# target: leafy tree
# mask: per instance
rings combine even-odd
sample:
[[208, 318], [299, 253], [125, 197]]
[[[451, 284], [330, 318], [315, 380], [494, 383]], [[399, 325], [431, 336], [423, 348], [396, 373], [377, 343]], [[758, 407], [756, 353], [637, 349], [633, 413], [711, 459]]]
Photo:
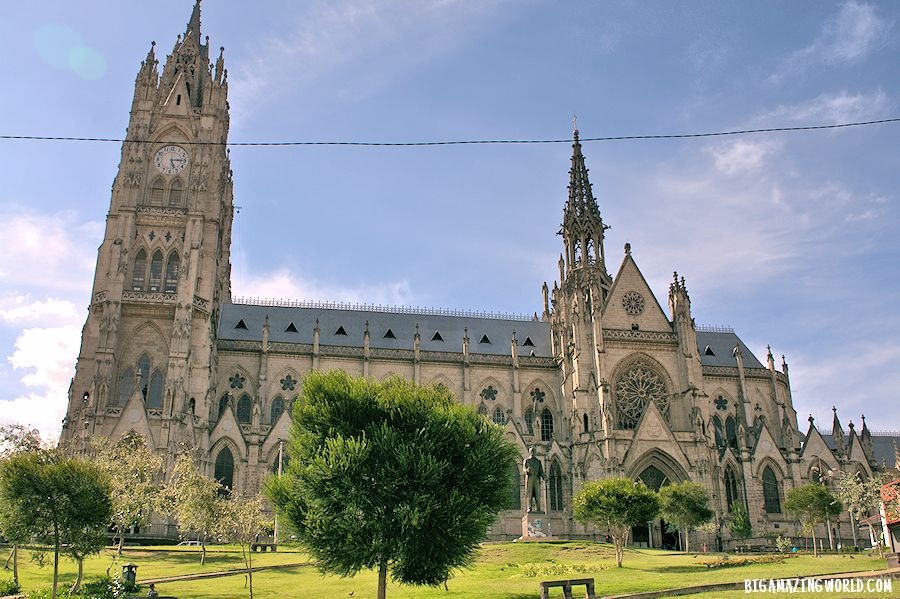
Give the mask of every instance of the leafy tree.
[[[0, 460], [17, 453], [40, 451], [43, 447], [39, 432], [35, 429], [31, 429], [19, 424], [0, 425]], [[10, 562], [12, 562], [13, 581], [16, 586], [19, 582], [18, 571], [18, 544], [14, 540], [10, 554], [5, 563], [5, 569], [10, 569]], [[0, 532], [8, 539], [12, 540], [15, 536], [7, 529], [12, 523], [4, 526], [3, 507], [0, 504]]]
[[225, 488], [220, 483], [204, 475], [198, 468], [190, 454], [182, 454], [177, 459], [168, 483], [166, 494], [168, 503], [176, 516], [179, 530], [184, 534], [194, 532], [199, 536], [201, 551], [201, 564], [205, 564], [207, 540], [216, 536], [222, 522], [221, 513], [222, 508], [221, 499]]
[[132, 430], [115, 442], [105, 439], [98, 439], [92, 443], [92, 458], [104, 469], [110, 481], [112, 508], [112, 525], [118, 539], [117, 555], [121, 556], [125, 531], [134, 526], [145, 527], [149, 522], [152, 511], [159, 511], [163, 487], [158, 481], [162, 472], [163, 460], [148, 447], [143, 437]]
[[661, 515], [667, 521], [684, 531], [685, 545], [685, 552], [689, 552], [689, 530], [710, 521], [714, 515], [713, 511], [709, 508], [709, 497], [703, 484], [686, 481], [681, 483], [670, 484], [661, 488], [659, 494]]
[[455, 402], [447, 389], [422, 387], [396, 378], [380, 383], [337, 372], [311, 374], [304, 383], [304, 401], [294, 408], [290, 447], [291, 460], [283, 476], [268, 478], [267, 492], [281, 515], [290, 523], [324, 570], [346, 577], [366, 568], [378, 569], [378, 598], [384, 599], [388, 569], [395, 580], [414, 585], [439, 585], [448, 579], [452, 570], [470, 565], [489, 526], [508, 500], [508, 473], [519, 454], [504, 438], [501, 429], [470, 409]]
[[[871, 511], [877, 511], [882, 500], [881, 493], [882, 481], [877, 478], [863, 479], [858, 472], [848, 473], [838, 471], [836, 479], [836, 497], [846, 506], [847, 510], [858, 522], [864, 520]], [[874, 535], [872, 524], [868, 524], [872, 538], [881, 538], [880, 534]], [[858, 544], [854, 527], [854, 545]], [[883, 545], [879, 543], [879, 550], [883, 553]]]
[[73, 548], [70, 554], [78, 560], [101, 549], [105, 542], [104, 532], [109, 522], [111, 507], [109, 496], [109, 485], [102, 470], [92, 463], [63, 456], [54, 449], [16, 453], [0, 462], [0, 502], [5, 530], [11, 532], [13, 541], [19, 543], [30, 538], [53, 546], [53, 599], [57, 597], [59, 555], [64, 544]]
[[246, 498], [234, 496], [229, 499], [219, 499], [222, 510], [221, 517], [223, 539], [239, 545], [241, 549], [246, 571], [246, 578], [250, 599], [253, 599], [253, 578], [251, 546], [261, 532], [272, 524], [270, 519], [266, 518], [263, 513], [262, 497]]
[[586, 483], [573, 499], [574, 516], [579, 522], [607, 529], [614, 542], [616, 555], [617, 566], [622, 567], [624, 547], [632, 527], [646, 523], [658, 514], [660, 506], [659, 496], [642, 482], [624, 478], [611, 478]]
[[824, 485], [816, 483], [809, 483], [791, 489], [787, 494], [785, 504], [785, 511], [799, 520], [804, 531], [811, 535], [815, 556], [818, 556], [815, 533], [815, 527], [830, 518], [837, 517], [842, 510], [842, 505], [839, 499], [830, 493]]
[[731, 515], [730, 530], [732, 538], [740, 540], [745, 539], [750, 537], [752, 533], [752, 528], [748, 513], [741, 502], [735, 501], [731, 507]]

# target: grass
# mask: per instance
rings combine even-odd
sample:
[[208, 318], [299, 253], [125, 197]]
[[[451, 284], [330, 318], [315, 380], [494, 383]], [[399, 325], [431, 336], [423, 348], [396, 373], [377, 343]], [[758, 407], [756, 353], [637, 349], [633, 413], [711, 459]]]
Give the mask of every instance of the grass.
[[[569, 577], [595, 577], [599, 595], [607, 595], [720, 582], [742, 581], [746, 578], [780, 578], [826, 573], [884, 569], [885, 561], [875, 556], [856, 555], [854, 559], [838, 555], [792, 557], [782, 562], [709, 569], [702, 562], [713, 556], [701, 554], [696, 556], [653, 550], [630, 550], [626, 552], [623, 569], [616, 568], [611, 545], [580, 542], [563, 543], [485, 544], [474, 569], [458, 572], [448, 583], [448, 592], [441, 588], [420, 588], [389, 584], [388, 595], [391, 599], [434, 598], [532, 599], [538, 596], [538, 583], [542, 580]], [[255, 596], [268, 598], [299, 597], [306, 599], [374, 596], [378, 574], [367, 570], [350, 579], [321, 574], [311, 565], [254, 573]], [[138, 579], [158, 578], [182, 574], [238, 568], [242, 566], [240, 553], [233, 547], [215, 547], [210, 550], [206, 565], [201, 568], [196, 548], [126, 548], [121, 563], [133, 562], [138, 565]], [[247, 598], [243, 575], [219, 578], [157, 584], [160, 594], [188, 598]], [[51, 567], [39, 568], [28, 559], [20, 559], [20, 578], [26, 590], [51, 584]], [[254, 566], [310, 561], [308, 555], [299, 550], [281, 550], [276, 553], [255, 554]], [[85, 563], [86, 578], [102, 574], [110, 563], [112, 552], [101, 554]], [[66, 559], [62, 562], [63, 580], [70, 584], [74, 577], [74, 564]], [[706, 594], [709, 598], [747, 596], [741, 592]], [[562, 591], [558, 590], [551, 597], [562, 597]], [[865, 594], [874, 597], [890, 595]]]

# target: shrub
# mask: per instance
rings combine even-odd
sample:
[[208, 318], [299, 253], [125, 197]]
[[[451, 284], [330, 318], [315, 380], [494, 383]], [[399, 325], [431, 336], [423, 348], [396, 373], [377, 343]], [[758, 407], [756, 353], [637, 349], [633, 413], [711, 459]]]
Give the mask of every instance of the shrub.
[[19, 586], [11, 577], [10, 579], [0, 579], [0, 596], [13, 595], [18, 594], [20, 590]]

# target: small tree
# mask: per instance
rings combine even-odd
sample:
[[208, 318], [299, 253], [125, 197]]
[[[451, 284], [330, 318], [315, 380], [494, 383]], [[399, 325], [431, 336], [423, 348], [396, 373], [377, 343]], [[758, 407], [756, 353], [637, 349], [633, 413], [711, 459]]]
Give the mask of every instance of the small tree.
[[622, 567], [624, 547], [632, 527], [646, 523], [659, 513], [659, 499], [657, 494], [651, 490], [642, 482], [624, 478], [611, 478], [586, 483], [573, 499], [574, 516], [579, 522], [601, 528], [606, 527], [614, 541], [617, 566]]
[[[836, 478], [836, 496], [844, 505], [851, 516], [859, 522], [865, 519], [871, 511], [878, 511], [882, 499], [881, 494], [882, 482], [877, 477], [863, 480], [859, 473], [847, 473], [839, 471]], [[880, 534], [875, 536], [871, 522], [869, 523], [870, 535], [874, 538], [880, 538]], [[854, 544], [858, 545], [855, 527], [854, 528]], [[879, 542], [879, 550], [883, 556], [883, 547]]]
[[220, 500], [225, 491], [224, 487], [218, 482], [204, 475], [198, 468], [190, 454], [182, 454], [177, 459], [168, 483], [166, 495], [178, 522], [178, 528], [184, 534], [191, 532], [198, 534], [201, 550], [201, 564], [205, 564], [207, 539], [215, 536], [222, 521], [220, 512], [222, 508]]
[[741, 540], [749, 538], [752, 533], [752, 528], [748, 513], [741, 502], [735, 501], [731, 507], [731, 511], [730, 532], [733, 539]]
[[685, 552], [689, 552], [689, 530], [710, 521], [714, 515], [713, 511], [709, 508], [709, 497], [703, 484], [686, 481], [681, 483], [671, 484], [661, 488], [659, 492], [661, 514], [664, 519], [684, 531], [685, 545]]
[[508, 473], [518, 453], [505, 439], [500, 428], [470, 409], [454, 401], [448, 390], [439, 387], [425, 388], [397, 378], [380, 383], [336, 371], [327, 374], [313, 373], [303, 382], [304, 401], [294, 408], [290, 447], [291, 460], [283, 476], [268, 478], [268, 494], [282, 516], [290, 523], [324, 570], [347, 577], [365, 568], [378, 569], [378, 599], [385, 599], [388, 569], [394, 579], [406, 584], [436, 586], [448, 579], [453, 569], [470, 565], [480, 542], [508, 499]]
[[785, 511], [799, 520], [805, 533], [811, 536], [815, 556], [819, 555], [816, 544], [815, 527], [830, 518], [837, 517], [843, 509], [840, 500], [830, 493], [824, 485], [816, 483], [809, 483], [791, 489], [787, 494], [785, 504]]
[[58, 451], [44, 450], [14, 454], [0, 462], [0, 499], [4, 522], [11, 524], [14, 542], [20, 542], [30, 537], [53, 546], [53, 599], [57, 597], [59, 555], [64, 544], [76, 547], [71, 555], [79, 559], [102, 548], [106, 540], [101, 534], [107, 527], [110, 516], [109, 486], [103, 472], [94, 464], [76, 459], [64, 458]]
[[252, 554], [251, 547], [257, 537], [266, 527], [271, 525], [271, 521], [263, 515], [262, 497], [244, 498], [235, 496], [230, 499], [220, 499], [222, 510], [221, 516], [222, 524], [222, 536], [225, 540], [238, 544], [241, 548], [246, 571], [246, 582], [249, 589], [249, 597], [253, 599], [253, 583]]
[[153, 512], [159, 509], [162, 498], [163, 485], [158, 482], [163, 464], [162, 458], [153, 452], [140, 434], [131, 431], [115, 442], [105, 439], [99, 439], [92, 443], [92, 458], [104, 469], [110, 481], [112, 508], [112, 525], [118, 540], [117, 555], [121, 557], [125, 531], [136, 526], [143, 527], [147, 525]]
[[[18, 424], [0, 425], [0, 460], [18, 453], [40, 451], [43, 447], [39, 432], [35, 429], [31, 429]], [[19, 585], [18, 568], [18, 545], [15, 541], [15, 534], [12, 529], [16, 523], [4, 519], [3, 512], [3, 505], [0, 505], [0, 532], [9, 540], [13, 541], [10, 555], [5, 562], [5, 568], [8, 570], [12, 561], [13, 580], [15, 584]]]

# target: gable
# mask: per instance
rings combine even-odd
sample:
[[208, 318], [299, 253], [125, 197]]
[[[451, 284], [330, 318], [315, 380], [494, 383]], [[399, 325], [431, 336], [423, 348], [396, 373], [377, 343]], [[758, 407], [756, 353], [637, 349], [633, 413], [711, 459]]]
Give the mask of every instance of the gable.
[[148, 446], [152, 448], [156, 448], [156, 441], [153, 435], [148, 421], [144, 402], [139, 389], [135, 387], [134, 391], [127, 402], [120, 415], [117, 421], [110, 438], [114, 439], [118, 439], [131, 430], [143, 436], [148, 442]]
[[606, 303], [603, 308], [602, 315], [604, 328], [631, 330], [636, 325], [641, 330], [672, 332], [672, 326], [631, 255], [627, 254], [615, 278]]
[[690, 462], [682, 450], [661, 413], [653, 402], [649, 402], [637, 425], [633, 439], [623, 459], [623, 469], [632, 477], [638, 476], [645, 466], [646, 458], [651, 455], [665, 456], [663, 461], [669, 463], [669, 469], [673, 475], [678, 474], [678, 479], [687, 479], [686, 473], [690, 471]]

